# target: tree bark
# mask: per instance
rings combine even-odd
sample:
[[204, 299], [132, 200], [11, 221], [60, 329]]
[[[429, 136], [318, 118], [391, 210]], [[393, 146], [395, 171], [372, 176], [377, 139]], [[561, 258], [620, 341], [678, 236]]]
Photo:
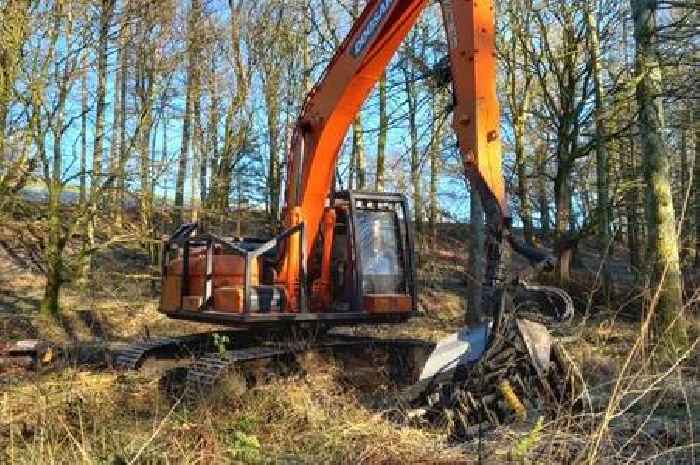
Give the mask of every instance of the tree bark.
[[26, 0], [9, 0], [0, 6], [0, 47], [0, 165], [4, 162], [5, 150], [5, 143], [7, 118], [13, 94], [13, 88], [17, 74], [20, 70], [22, 55], [21, 50], [29, 31], [28, 25], [29, 21], [30, 2]]
[[[115, 182], [117, 195], [115, 217], [115, 222], [118, 228], [123, 227], [124, 221], [124, 200], [125, 178], [125, 164], [128, 159], [127, 134], [126, 136], [127, 104], [127, 100], [125, 97], [127, 93], [127, 83], [129, 60], [128, 53], [122, 52], [120, 56], [119, 71], [119, 76], [120, 94], [124, 97], [120, 100], [119, 121], [119, 157], [117, 161], [117, 170]], [[126, 35], [129, 27], [125, 25], [125, 29], [122, 33], [121, 47], [126, 47], [127, 40]]]
[[379, 122], [377, 146], [376, 175], [375, 186], [376, 192], [381, 192], [384, 190], [385, 178], [385, 155], [388, 130], [387, 95], [387, 77], [385, 72], [380, 79], [379, 84]]
[[87, 118], [89, 109], [88, 104], [88, 72], [87, 53], [83, 55], [81, 66], [82, 66], [81, 93], [81, 133], [80, 138], [81, 142], [80, 165], [80, 188], [79, 193], [80, 205], [84, 206], [86, 202], [87, 192], [86, 193], [87, 183], [86, 175], [87, 169]]
[[174, 221], [177, 225], [182, 224], [184, 217], [184, 189], [189, 159], [189, 152], [191, 140], [191, 128], [193, 101], [194, 80], [195, 70], [198, 65], [197, 60], [197, 49], [195, 29], [197, 22], [197, 16], [200, 9], [200, 0], [192, 0], [191, 9], [189, 14], [188, 29], [188, 47], [187, 51], [188, 61], [185, 107], [183, 118], [181, 147], [178, 165], [175, 190], [174, 213]]
[[433, 136], [431, 140], [430, 153], [430, 180], [429, 203], [429, 215], [428, 219], [429, 225], [429, 232], [434, 245], [437, 239], [437, 224], [439, 220], [438, 216], [439, 212], [438, 185], [442, 160], [442, 145], [444, 132], [445, 118], [442, 114], [445, 107], [445, 94], [437, 90], [433, 103], [433, 117], [434, 125]]
[[273, 223], [277, 222], [279, 217], [280, 184], [279, 161], [279, 152], [280, 148], [279, 133], [279, 121], [280, 105], [279, 92], [280, 76], [279, 71], [275, 70], [267, 73], [264, 79], [264, 89], [267, 114], [268, 138], [269, 151], [268, 180], [268, 190], [269, 212], [270, 218]]
[[570, 278], [571, 266], [572, 262], [571, 258], [571, 254], [568, 253], [567, 236], [570, 230], [571, 218], [571, 202], [572, 198], [570, 181], [571, 167], [568, 158], [560, 155], [554, 184], [555, 206], [555, 236], [559, 258], [557, 268], [560, 281], [568, 281]]
[[537, 179], [537, 184], [538, 206], [540, 218], [540, 227], [542, 239], [548, 238], [550, 234], [550, 227], [551, 223], [549, 203], [549, 198], [547, 190], [547, 181], [546, 160], [548, 144], [541, 144], [537, 149], [536, 153], [537, 157], [536, 163], [538, 172]]
[[[92, 173], [90, 187], [90, 211], [88, 215], [88, 219], [85, 223], [84, 240], [88, 242], [84, 246], [84, 251], [91, 250], [95, 247], [95, 233], [98, 209], [96, 198], [102, 174], [102, 159], [104, 155], [105, 118], [108, 47], [109, 43], [109, 33], [116, 0], [101, 0], [100, 27], [97, 55], [97, 78], [95, 126], [95, 133], [92, 158]], [[83, 257], [79, 281], [83, 286], [87, 283], [91, 268], [92, 253]]]
[[682, 279], [680, 271], [678, 244], [670, 178], [670, 158], [662, 137], [661, 103], [659, 99], [662, 78], [655, 35], [656, 28], [655, 19], [657, 2], [645, 0], [631, 0], [636, 48], [636, 98], [639, 110], [639, 119], [644, 165], [643, 171], [648, 194], [648, 246], [651, 269], [651, 283], [658, 285], [658, 302], [649, 310], [654, 311], [652, 333], [655, 340], [660, 341], [671, 351], [679, 351], [688, 344], [682, 312]]
[[[153, 108], [151, 96], [154, 79], [154, 72], [152, 62], [156, 51], [147, 41], [147, 34], [143, 34], [142, 41], [139, 45], [138, 62], [136, 77], [136, 91], [140, 107], [141, 125], [138, 142], [139, 154], [139, 169], [141, 190], [140, 201], [140, 233], [142, 244], [153, 257], [153, 248], [151, 244], [153, 208], [150, 141], [153, 125]], [[146, 21], [141, 27], [148, 31], [152, 25]]]
[[420, 160], [418, 146], [418, 135], [417, 116], [418, 90], [414, 78], [414, 74], [412, 70], [404, 69], [405, 86], [408, 108], [408, 114], [410, 150], [410, 171], [413, 194], [413, 199], [415, 219], [415, 226], [418, 242], [420, 245], [423, 231], [423, 214]]
[[[114, 100], [112, 105], [113, 109], [113, 114], [111, 130], [109, 158], [109, 163], [110, 175], [117, 179], [119, 175], [119, 158], [121, 154], [117, 137], [119, 123], [120, 119], [121, 101], [125, 97], [121, 95], [122, 87], [120, 81], [122, 76], [118, 68], [115, 73], [114, 86]], [[109, 198], [109, 213], [115, 220], [118, 215], [117, 211], [120, 209], [118, 188], [114, 188], [110, 193]], [[121, 39], [117, 43], [118, 48], [117, 53], [116, 62], [121, 64], [121, 55], [127, 53], [126, 46], [125, 48]], [[113, 225], [121, 226], [115, 221]]]
[[610, 290], [610, 273], [607, 265], [609, 252], [611, 246], [610, 225], [609, 182], [609, 168], [605, 113], [605, 107], [600, 60], [600, 50], [598, 28], [598, 14], [595, 1], [586, 16], [589, 36], [591, 61], [595, 101], [595, 130], [597, 197], [597, 207], [596, 211], [599, 252], [604, 261], [601, 268], [602, 272], [603, 287], [607, 296]]
[[359, 114], [354, 121], [352, 127], [353, 132], [352, 159], [355, 164], [356, 184], [355, 188], [359, 190], [365, 190], [366, 174], [365, 151], [364, 147], [363, 128], [362, 119]]

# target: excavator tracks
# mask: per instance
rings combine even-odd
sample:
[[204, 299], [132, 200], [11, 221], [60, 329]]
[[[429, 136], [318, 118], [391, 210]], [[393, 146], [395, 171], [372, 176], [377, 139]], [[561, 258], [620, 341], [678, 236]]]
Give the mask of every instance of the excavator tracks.
[[117, 352], [113, 360], [113, 367], [119, 370], [134, 370], [138, 369], [145, 359], [156, 352], [175, 349], [179, 341], [175, 338], [156, 338], [143, 341], [139, 343], [133, 344]]
[[145, 340], [128, 346], [117, 351], [113, 356], [112, 365], [116, 370], [138, 370], [147, 359], [154, 357], [163, 357], [167, 358], [195, 356], [209, 352], [214, 349], [216, 336], [223, 341], [227, 341], [227, 346], [233, 344], [237, 347], [245, 346], [251, 344], [253, 339], [249, 334], [239, 331], [218, 331], [201, 333], [172, 338], [168, 337], [149, 338]]
[[280, 343], [208, 354], [196, 359], [187, 371], [182, 397], [185, 401], [192, 402], [206, 395], [223, 379], [230, 373], [239, 370], [244, 374], [246, 384], [255, 384], [260, 373], [260, 364], [269, 365], [262, 368], [263, 376], [271, 372], [269, 364], [276, 361], [283, 362], [278, 365], [288, 372], [296, 370], [301, 371], [304, 357], [315, 355], [330, 356], [342, 363], [347, 362], [348, 358], [359, 360], [369, 365], [366, 369], [385, 370], [390, 379], [397, 382], [411, 383], [415, 380], [418, 370], [435, 345], [427, 341], [404, 339], [385, 339], [358, 337], [339, 336], [304, 345], [297, 343]]

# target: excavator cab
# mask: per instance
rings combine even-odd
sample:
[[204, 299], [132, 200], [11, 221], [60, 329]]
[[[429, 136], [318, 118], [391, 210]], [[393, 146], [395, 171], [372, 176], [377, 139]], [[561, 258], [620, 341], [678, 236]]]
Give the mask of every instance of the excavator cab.
[[344, 311], [373, 314], [399, 314], [412, 313], [416, 306], [415, 265], [412, 234], [408, 222], [408, 208], [406, 199], [402, 194], [382, 193], [365, 193], [346, 191], [335, 194], [333, 201], [336, 221], [334, 227], [332, 253], [330, 264], [332, 279], [332, 307], [334, 311]]
[[289, 286], [285, 280], [283, 257], [293, 254], [291, 242], [304, 243], [305, 223], [289, 228], [274, 237], [262, 239], [219, 237], [199, 231], [196, 224], [183, 225], [164, 245], [160, 311], [172, 318], [191, 320], [241, 327], [286, 326], [304, 322], [318, 322], [328, 326], [339, 324], [401, 322], [414, 315], [416, 306], [415, 263], [407, 200], [400, 194], [343, 191], [334, 195], [325, 211], [324, 228], [312, 248], [309, 270], [300, 255], [296, 263], [301, 264], [300, 286]]

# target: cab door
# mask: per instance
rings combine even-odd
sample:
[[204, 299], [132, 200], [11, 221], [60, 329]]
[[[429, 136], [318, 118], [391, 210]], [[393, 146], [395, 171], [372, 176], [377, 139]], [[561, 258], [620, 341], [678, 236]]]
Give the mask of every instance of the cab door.
[[408, 224], [407, 203], [404, 195], [383, 193], [374, 194], [349, 192], [349, 196], [352, 221], [352, 235], [354, 255], [355, 287], [354, 311], [373, 313], [405, 313], [415, 311], [416, 306], [415, 268], [412, 235]]

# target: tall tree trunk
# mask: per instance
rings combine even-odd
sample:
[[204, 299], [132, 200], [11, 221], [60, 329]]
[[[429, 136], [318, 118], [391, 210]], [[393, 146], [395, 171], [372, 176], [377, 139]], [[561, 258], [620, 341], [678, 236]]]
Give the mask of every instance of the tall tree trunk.
[[[95, 233], [98, 209], [98, 203], [96, 198], [102, 172], [102, 160], [104, 152], [105, 122], [107, 67], [109, 36], [109, 31], [115, 4], [115, 0], [101, 0], [100, 27], [97, 56], [97, 77], [95, 127], [95, 133], [92, 160], [92, 174], [90, 188], [90, 211], [88, 221], [85, 222], [86, 228], [84, 232], [87, 243], [83, 250], [92, 250], [95, 245]], [[91, 269], [91, 254], [83, 260], [79, 281], [86, 284]]]
[[62, 128], [64, 120], [63, 110], [59, 109], [52, 124], [54, 129], [52, 172], [48, 185], [48, 231], [45, 255], [47, 276], [45, 289], [41, 304], [41, 310], [45, 315], [56, 316], [60, 313], [60, 290], [65, 279], [64, 261], [63, 256], [66, 240], [63, 229], [60, 200], [63, 188], [61, 178], [63, 165], [62, 160]]
[[540, 144], [537, 148], [536, 156], [537, 158], [536, 163], [538, 172], [537, 175], [537, 186], [538, 206], [540, 218], [540, 225], [541, 235], [544, 240], [550, 236], [550, 227], [551, 221], [549, 203], [549, 198], [547, 190], [547, 175], [546, 164], [547, 152], [549, 145], [547, 140], [547, 144]]
[[404, 70], [405, 78], [405, 88], [408, 106], [409, 137], [410, 145], [410, 170], [412, 187], [415, 218], [415, 227], [419, 244], [421, 243], [420, 239], [423, 232], [423, 209], [422, 200], [421, 177], [420, 160], [418, 146], [417, 107], [418, 99], [418, 90], [415, 83], [413, 70]]
[[173, 220], [177, 225], [182, 224], [184, 217], [184, 188], [189, 157], [191, 110], [191, 87], [188, 81], [185, 102], [185, 111], [183, 117], [181, 146], [176, 180], [174, 206], [175, 210]]
[[264, 82], [265, 90], [264, 89], [267, 112], [268, 139], [269, 151], [268, 191], [269, 211], [270, 217], [274, 224], [279, 218], [280, 183], [279, 162], [279, 151], [280, 147], [279, 132], [279, 122], [280, 104], [279, 93], [280, 75], [278, 71], [267, 72]]
[[88, 71], [87, 52], [83, 56], [81, 64], [82, 69], [81, 90], [81, 133], [80, 137], [81, 143], [80, 166], [80, 188], [79, 193], [80, 205], [84, 206], [86, 202], [87, 194], [86, 190], [87, 186], [86, 171], [87, 173], [87, 118], [89, 109], [88, 104]]
[[[119, 157], [117, 161], [117, 172], [115, 181], [117, 197], [115, 215], [115, 223], [118, 228], [123, 227], [124, 221], [125, 164], [128, 159], [128, 153], [126, 128], [127, 112], [127, 81], [129, 61], [129, 54], [124, 51], [120, 54], [119, 71], [119, 76], [120, 93], [122, 97], [120, 101], [119, 120]], [[126, 47], [128, 26], [125, 25], [126, 30], [122, 32], [121, 47]]]
[[385, 72], [380, 79], [379, 84], [379, 123], [377, 145], [376, 175], [375, 182], [375, 191], [380, 192], [384, 191], [385, 177], [385, 155], [388, 130], [387, 95], [387, 77]]
[[596, 2], [592, 2], [592, 6], [586, 14], [590, 46], [592, 71], [595, 99], [595, 122], [596, 134], [595, 138], [596, 156], [597, 202], [596, 213], [599, 251], [604, 261], [602, 269], [603, 286], [607, 296], [610, 290], [610, 277], [608, 265], [608, 258], [610, 245], [610, 221], [609, 188], [609, 171], [608, 150], [606, 138], [605, 104], [600, 59], [600, 50], [598, 28], [598, 14], [596, 6]]
[[679, 149], [680, 155], [680, 179], [681, 187], [679, 192], [677, 205], [681, 216], [679, 224], [680, 231], [679, 236], [679, 257], [682, 264], [687, 256], [689, 243], [688, 238], [688, 232], [689, 218], [687, 208], [686, 199], [690, 200], [688, 191], [689, 187], [688, 182], [688, 177], [690, 170], [688, 156], [687, 129], [682, 123], [679, 129], [680, 135], [680, 145]]
[[218, 136], [219, 114], [219, 104], [220, 98], [218, 92], [218, 85], [215, 66], [215, 60], [212, 56], [211, 63], [211, 67], [208, 80], [208, 91], [210, 98], [210, 105], [207, 126], [207, 142], [205, 151], [209, 154], [210, 162], [210, 173], [209, 188], [207, 198], [208, 211], [212, 209], [212, 200], [217, 196], [216, 187], [216, 182], [219, 164]]
[[[87, 201], [87, 115], [89, 110], [88, 103], [88, 83], [87, 54], [83, 54], [82, 63], [81, 96], [81, 106], [82, 110], [81, 121], [81, 144], [80, 167], [80, 189], [79, 196], [81, 208], [85, 206]], [[81, 246], [81, 252], [79, 258], [79, 275], [77, 281], [79, 288], [84, 289], [88, 283], [88, 275], [90, 266], [89, 259], [90, 261], [89, 251], [90, 243], [87, 235], [83, 239]], [[89, 233], [90, 227], [87, 223], [85, 233]], [[54, 254], [56, 250], [49, 250], [48, 256]], [[51, 198], [49, 204], [50, 209], [58, 207], [51, 204]]]
[[524, 100], [518, 107], [515, 117], [515, 161], [518, 180], [518, 195], [520, 206], [520, 212], [523, 223], [524, 240], [529, 244], [533, 244], [533, 231], [532, 212], [529, 197], [529, 184], [527, 172], [527, 161], [525, 151], [525, 135], [526, 113], [528, 109], [529, 94], [525, 93]]
[[177, 225], [182, 224], [184, 217], [184, 188], [186, 177], [189, 158], [193, 101], [194, 97], [193, 93], [195, 82], [196, 67], [198, 66], [197, 59], [197, 40], [195, 31], [200, 4], [200, 0], [192, 0], [188, 23], [188, 48], [187, 52], [188, 58], [187, 81], [186, 87], [185, 108], [183, 117], [181, 147], [178, 165], [175, 190], [174, 215], [174, 221]]
[[[141, 192], [140, 199], [140, 235], [143, 246], [152, 254], [152, 245], [151, 241], [152, 231], [153, 204], [152, 195], [151, 156], [150, 143], [153, 124], [153, 110], [150, 96], [154, 78], [152, 66], [148, 63], [149, 57], [153, 51], [149, 44], [142, 43], [139, 58], [136, 91], [139, 99], [141, 120], [141, 127], [138, 140], [139, 148], [139, 159]], [[144, 27], [149, 28], [148, 23]]]
[[[195, 64], [192, 69], [192, 123], [194, 127], [191, 145], [192, 154], [191, 189], [191, 221], [194, 222], [200, 221], [200, 210], [203, 205], [201, 201], [203, 194], [201, 188], [203, 182], [206, 190], [206, 165], [203, 166], [205, 156], [202, 149], [202, 140], [201, 103], [201, 76], [200, 67], [202, 62], [200, 54], [199, 35], [195, 31], [196, 37], [193, 41], [192, 57]], [[195, 13], [199, 19], [198, 13]]]
[[672, 351], [679, 351], [688, 344], [682, 312], [682, 277], [680, 271], [679, 256], [670, 177], [670, 158], [662, 137], [661, 103], [657, 97], [661, 92], [661, 72], [656, 41], [656, 23], [655, 18], [657, 3], [646, 0], [631, 0], [635, 34], [637, 71], [636, 86], [636, 98], [639, 110], [639, 121], [643, 153], [645, 182], [649, 196], [648, 209], [648, 246], [651, 269], [651, 282], [659, 286], [658, 301], [654, 309], [653, 336]]
[[[627, 243], [629, 251], [629, 257], [630, 267], [637, 281], [641, 276], [642, 260], [639, 214], [639, 183], [637, 165], [636, 142], [636, 135], [634, 130], [630, 130], [628, 137], [623, 140], [628, 146], [628, 155], [621, 160], [626, 165], [625, 178], [628, 186], [625, 197], [627, 232]], [[622, 21], [622, 35], [620, 45], [620, 55], [624, 57], [625, 77], [630, 83], [633, 78], [633, 67], [629, 59], [629, 35], [627, 21]], [[636, 110], [631, 99], [627, 100], [626, 110], [631, 116]], [[636, 129], [633, 123], [631, 129]]]
[[433, 120], [435, 124], [430, 149], [430, 180], [429, 203], [429, 232], [434, 245], [437, 238], [437, 229], [439, 204], [438, 193], [438, 181], [440, 173], [442, 158], [442, 144], [443, 140], [445, 119], [442, 115], [445, 105], [445, 93], [437, 91], [436, 95], [433, 101]]
[[638, 179], [636, 163], [636, 151], [635, 136], [629, 136], [629, 154], [627, 157], [627, 177], [629, 185], [625, 196], [627, 229], [627, 241], [630, 257], [630, 266], [634, 274], [638, 277], [642, 267], [642, 261], [640, 240], [638, 207], [639, 199]]
[[[119, 175], [119, 158], [121, 153], [119, 149], [117, 134], [120, 118], [119, 112], [121, 108], [121, 99], [125, 98], [121, 93], [121, 85], [120, 80], [122, 76], [118, 68], [115, 73], [114, 86], [114, 100], [112, 104], [113, 114], [111, 129], [109, 160], [110, 175], [116, 179]], [[109, 212], [112, 218], [116, 218], [119, 208], [119, 193], [116, 187], [110, 192], [109, 199]], [[123, 46], [123, 42], [119, 40], [116, 60], [117, 64], [121, 62], [121, 55], [127, 53], [126, 47]], [[112, 225], [116, 225], [115, 221]]]

